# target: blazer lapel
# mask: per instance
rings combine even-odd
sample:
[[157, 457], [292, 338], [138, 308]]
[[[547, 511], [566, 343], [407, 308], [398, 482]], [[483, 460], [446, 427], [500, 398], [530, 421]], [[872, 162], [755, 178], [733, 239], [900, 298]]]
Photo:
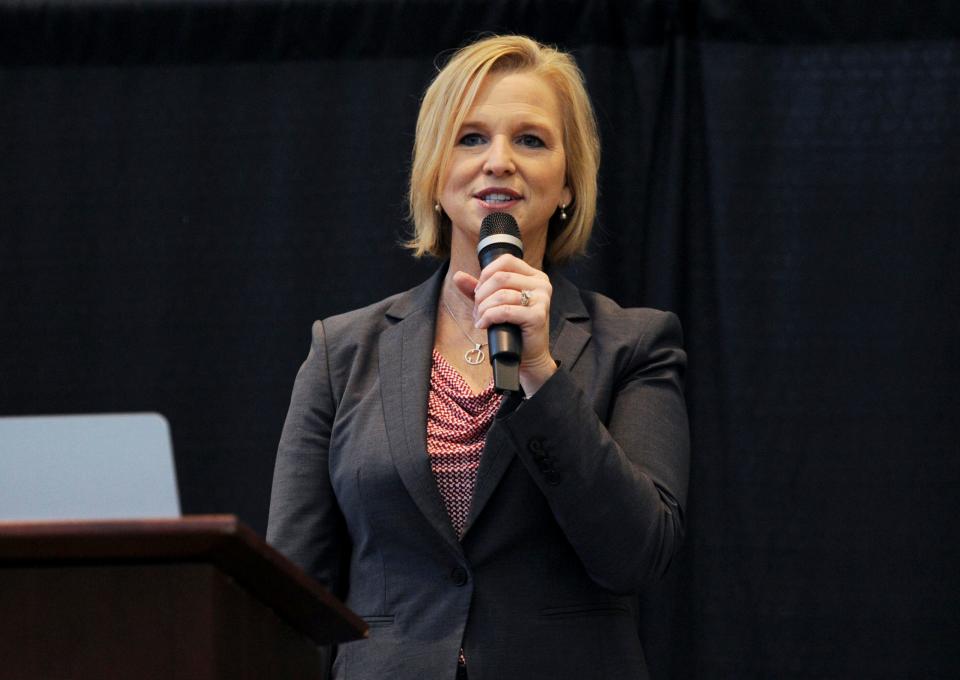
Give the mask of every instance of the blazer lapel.
[[589, 329], [589, 313], [584, 305], [578, 288], [567, 279], [559, 275], [554, 275], [551, 280], [554, 290], [551, 309], [551, 354], [568, 371], [572, 370], [591, 336]]
[[391, 454], [400, 477], [419, 509], [433, 527], [459, 553], [462, 549], [444, 505], [430, 466], [426, 444], [427, 408], [435, 330], [436, 307], [446, 270], [444, 265], [426, 282], [400, 295], [385, 314], [394, 324], [381, 334], [379, 342], [379, 364], [381, 395]]
[[[571, 282], [558, 274], [551, 273], [551, 282], [553, 286], [553, 296], [551, 302], [551, 353], [555, 360], [559, 361], [564, 370], [570, 371], [577, 361], [590, 338], [588, 327], [589, 315], [583, 303], [578, 290]], [[488, 433], [478, 473], [476, 485], [464, 532], [464, 537], [492, 495], [514, 456], [513, 443], [495, 420]], [[502, 409], [516, 408], [517, 404], [512, 402], [518, 397], [508, 397]]]

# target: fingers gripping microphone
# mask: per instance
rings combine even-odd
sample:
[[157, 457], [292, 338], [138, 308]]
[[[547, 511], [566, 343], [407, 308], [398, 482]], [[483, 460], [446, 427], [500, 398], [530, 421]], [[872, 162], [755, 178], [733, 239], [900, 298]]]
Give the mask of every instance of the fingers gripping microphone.
[[[503, 323], [491, 325], [488, 329], [488, 338], [490, 358], [493, 369], [495, 390], [499, 393], [519, 391], [519, 368], [522, 345], [522, 335], [519, 327], [514, 324]], [[484, 268], [501, 255], [511, 254], [519, 258], [523, 257], [523, 248], [517, 223], [513, 216], [507, 213], [495, 212], [489, 214], [482, 220], [477, 251], [480, 267]]]

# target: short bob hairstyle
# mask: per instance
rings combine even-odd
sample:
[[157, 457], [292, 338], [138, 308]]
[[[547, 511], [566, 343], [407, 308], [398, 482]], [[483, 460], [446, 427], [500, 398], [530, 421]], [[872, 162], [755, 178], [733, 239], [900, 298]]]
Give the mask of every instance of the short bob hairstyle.
[[489, 73], [512, 72], [532, 73], [543, 78], [555, 88], [563, 117], [563, 141], [566, 159], [566, 181], [574, 199], [566, 209], [569, 218], [562, 222], [556, 213], [550, 220], [545, 260], [559, 265], [586, 250], [596, 213], [597, 181], [600, 157], [600, 145], [595, 115], [585, 88], [583, 75], [570, 55], [523, 36], [494, 36], [479, 40], [457, 51], [439, 72], [426, 91], [418, 115], [409, 190], [409, 216], [414, 228], [414, 235], [406, 244], [416, 256], [430, 255], [442, 259], [450, 255], [451, 225], [448, 217], [435, 209], [442, 181], [461, 126], [485, 78]]

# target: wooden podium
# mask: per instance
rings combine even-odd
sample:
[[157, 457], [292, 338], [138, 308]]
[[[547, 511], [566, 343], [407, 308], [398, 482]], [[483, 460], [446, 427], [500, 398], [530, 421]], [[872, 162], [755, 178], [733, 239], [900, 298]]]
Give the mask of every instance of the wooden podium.
[[0, 522], [0, 680], [102, 680], [116, 678], [143, 680], [188, 680], [322, 679], [320, 645], [365, 638], [367, 624], [233, 516], [196, 516], [165, 520], [40, 522]]

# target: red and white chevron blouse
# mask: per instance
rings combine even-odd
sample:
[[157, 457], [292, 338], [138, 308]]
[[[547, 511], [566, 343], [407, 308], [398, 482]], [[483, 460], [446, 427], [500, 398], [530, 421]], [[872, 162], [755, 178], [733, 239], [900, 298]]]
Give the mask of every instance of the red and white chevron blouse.
[[433, 352], [427, 419], [427, 451], [434, 476], [457, 536], [462, 536], [472, 499], [486, 434], [503, 399], [495, 392], [492, 380], [485, 390], [475, 395], [462, 377], [435, 348]]

